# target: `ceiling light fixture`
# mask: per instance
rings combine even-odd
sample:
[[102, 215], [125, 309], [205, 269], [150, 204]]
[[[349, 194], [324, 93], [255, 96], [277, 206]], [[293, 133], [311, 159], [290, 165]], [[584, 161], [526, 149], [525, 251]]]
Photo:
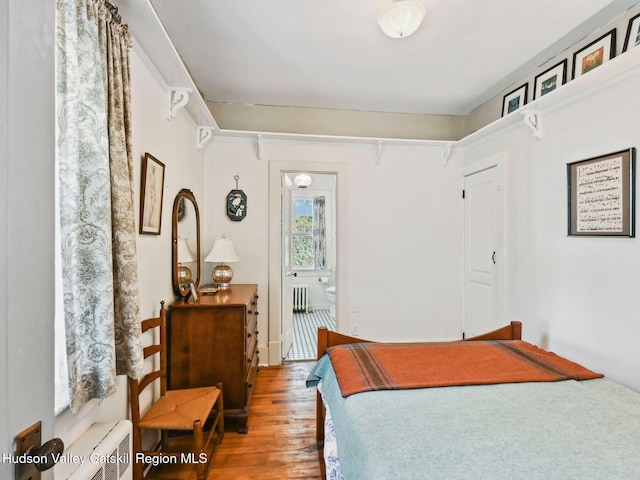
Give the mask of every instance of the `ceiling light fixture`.
[[379, 15], [378, 20], [378, 24], [384, 33], [392, 38], [404, 38], [409, 36], [417, 30], [425, 17], [426, 11], [425, 7], [417, 1], [411, 0], [404, 0], [396, 2], [390, 7]]
[[311, 185], [312, 181], [311, 177], [309, 175], [303, 174], [299, 174], [294, 178], [294, 182], [297, 187], [303, 189], [307, 188]]

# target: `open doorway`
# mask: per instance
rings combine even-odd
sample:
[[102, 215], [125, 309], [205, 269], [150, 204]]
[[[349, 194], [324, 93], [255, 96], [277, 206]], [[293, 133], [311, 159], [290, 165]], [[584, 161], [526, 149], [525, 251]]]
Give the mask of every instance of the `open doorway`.
[[[283, 309], [291, 310], [283, 313], [283, 326], [284, 340], [282, 348], [283, 361], [315, 360], [317, 353], [317, 330], [321, 325], [335, 331], [336, 325], [336, 283], [335, 279], [336, 265], [336, 173], [312, 173], [303, 171], [283, 173], [283, 199], [288, 197], [288, 201], [282, 205], [283, 211], [283, 232], [284, 246], [282, 271], [285, 278], [282, 284], [289, 288], [287, 280], [292, 279], [290, 303], [288, 292], [283, 297]], [[290, 322], [289, 312], [292, 316]]]
[[276, 162], [270, 162], [270, 244], [269, 277], [269, 365], [275, 365], [290, 360], [315, 360], [317, 353], [317, 326], [324, 325], [338, 331], [346, 315], [345, 309], [347, 293], [346, 268], [346, 183], [347, 169], [345, 164], [306, 162]]

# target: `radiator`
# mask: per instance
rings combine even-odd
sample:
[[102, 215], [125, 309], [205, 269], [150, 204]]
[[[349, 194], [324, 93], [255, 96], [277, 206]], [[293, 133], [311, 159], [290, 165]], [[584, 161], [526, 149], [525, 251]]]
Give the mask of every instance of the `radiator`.
[[293, 285], [293, 312], [308, 312], [309, 303], [308, 288], [308, 284], [297, 283]]
[[132, 480], [133, 476], [132, 459], [132, 428], [129, 419], [116, 422], [94, 423], [83, 435], [65, 450], [60, 460], [54, 468], [54, 479], [59, 480], [65, 479], [74, 480]]

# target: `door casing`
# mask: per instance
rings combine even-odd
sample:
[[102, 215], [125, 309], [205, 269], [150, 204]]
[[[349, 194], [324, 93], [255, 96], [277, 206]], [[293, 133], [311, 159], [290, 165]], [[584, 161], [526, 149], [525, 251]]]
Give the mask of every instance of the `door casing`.
[[348, 168], [347, 163], [291, 161], [271, 161], [269, 165], [269, 316], [268, 360], [269, 365], [278, 365], [282, 363], [281, 357], [283, 337], [281, 318], [282, 312], [282, 227], [282, 206], [281, 183], [283, 173], [298, 172], [336, 174], [336, 330], [341, 331], [349, 331], [348, 306], [348, 261], [347, 257], [348, 245]]

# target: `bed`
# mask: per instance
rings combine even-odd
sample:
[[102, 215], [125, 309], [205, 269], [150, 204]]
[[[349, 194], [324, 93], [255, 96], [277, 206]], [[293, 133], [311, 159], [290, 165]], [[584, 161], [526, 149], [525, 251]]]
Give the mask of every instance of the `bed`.
[[[318, 387], [317, 433], [319, 442], [323, 442], [327, 479], [363, 480], [376, 479], [436, 479], [458, 480], [543, 479], [547, 480], [640, 479], [640, 395], [605, 378], [600, 374], [522, 341], [520, 322], [514, 322], [506, 327], [466, 341], [422, 344], [378, 344], [320, 329], [318, 333], [318, 360], [307, 380], [307, 385]], [[448, 379], [449, 370], [462, 367], [462, 385]], [[497, 380], [486, 372], [495, 371], [494, 361], [499, 363]], [[520, 377], [526, 369], [540, 372]], [[406, 388], [401, 383], [407, 380], [413, 384]], [[432, 384], [434, 378], [446, 385]], [[431, 358], [449, 358], [441, 362]]]

